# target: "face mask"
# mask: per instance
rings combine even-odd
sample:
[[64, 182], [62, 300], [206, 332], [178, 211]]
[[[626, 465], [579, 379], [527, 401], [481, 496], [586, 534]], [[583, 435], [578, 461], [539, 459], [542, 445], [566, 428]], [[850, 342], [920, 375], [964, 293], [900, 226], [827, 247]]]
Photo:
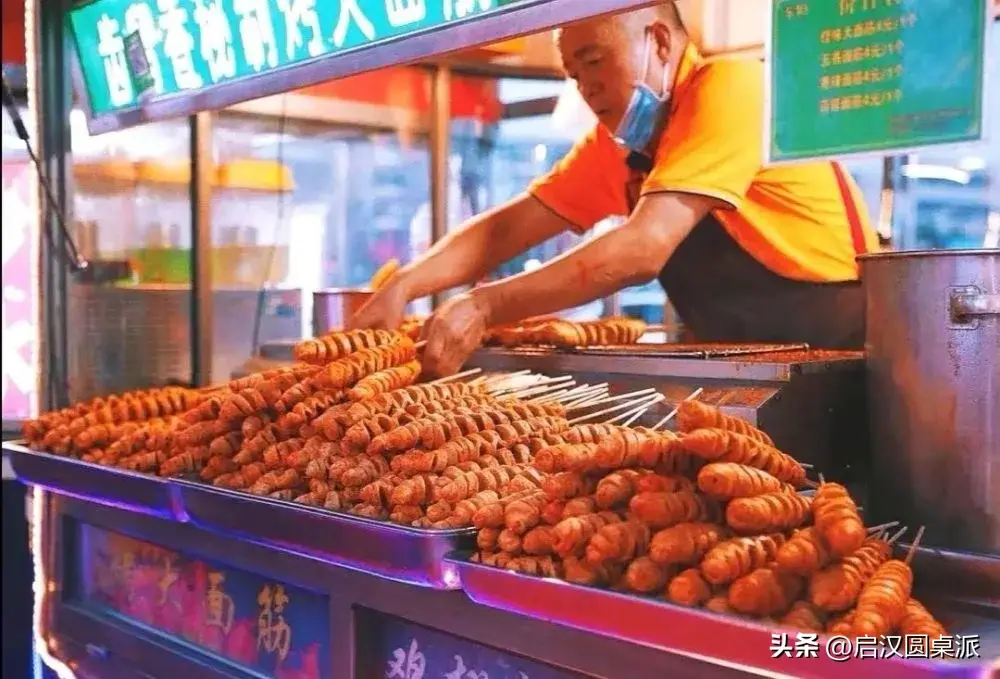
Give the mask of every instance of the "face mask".
[[645, 82], [649, 67], [651, 44], [651, 36], [647, 33], [645, 39], [642, 74], [636, 83], [628, 106], [614, 136], [618, 143], [632, 152], [641, 153], [645, 152], [651, 141], [669, 98], [670, 69], [668, 64], [664, 67], [663, 81], [661, 85], [662, 96], [656, 94]]

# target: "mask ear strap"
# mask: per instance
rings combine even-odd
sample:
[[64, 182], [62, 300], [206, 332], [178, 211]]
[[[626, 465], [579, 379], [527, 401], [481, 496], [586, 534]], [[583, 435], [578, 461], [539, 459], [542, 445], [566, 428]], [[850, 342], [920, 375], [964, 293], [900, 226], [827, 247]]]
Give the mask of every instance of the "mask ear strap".
[[668, 59], [663, 68], [663, 76], [661, 86], [661, 97], [665, 99], [670, 91], [671, 83], [671, 63]]
[[651, 32], [647, 27], [644, 37], [644, 44], [641, 74], [639, 80], [640, 82], [645, 83], [649, 70], [651, 50]]

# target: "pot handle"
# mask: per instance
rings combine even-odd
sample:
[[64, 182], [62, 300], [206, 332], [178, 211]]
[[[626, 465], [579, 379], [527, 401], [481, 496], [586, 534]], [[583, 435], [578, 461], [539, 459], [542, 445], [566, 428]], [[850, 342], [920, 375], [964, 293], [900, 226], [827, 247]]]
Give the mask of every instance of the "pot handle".
[[952, 320], [957, 323], [969, 322], [982, 317], [1000, 315], [1000, 294], [983, 293], [978, 291], [961, 292], [955, 291], [951, 296], [950, 305]]

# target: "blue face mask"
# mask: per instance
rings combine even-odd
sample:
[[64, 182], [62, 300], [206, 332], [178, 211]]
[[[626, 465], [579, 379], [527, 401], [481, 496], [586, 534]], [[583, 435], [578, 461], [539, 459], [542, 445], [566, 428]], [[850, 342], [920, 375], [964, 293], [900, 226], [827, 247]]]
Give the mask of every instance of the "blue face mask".
[[645, 40], [642, 74], [635, 84], [631, 99], [614, 135], [615, 141], [630, 151], [638, 153], [646, 152], [661, 119], [670, 95], [669, 89], [670, 75], [669, 64], [665, 65], [662, 86], [662, 96], [656, 94], [645, 82], [648, 73], [651, 44], [651, 36], [647, 33]]

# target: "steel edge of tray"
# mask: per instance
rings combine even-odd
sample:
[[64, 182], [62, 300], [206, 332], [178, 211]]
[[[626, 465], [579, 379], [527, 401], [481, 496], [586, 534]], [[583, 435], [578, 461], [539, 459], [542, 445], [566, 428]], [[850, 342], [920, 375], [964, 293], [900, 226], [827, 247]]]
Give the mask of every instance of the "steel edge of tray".
[[657, 359], [631, 355], [586, 355], [569, 352], [518, 349], [505, 351], [481, 349], [473, 353], [464, 366], [501, 371], [527, 368], [549, 374], [580, 374], [591, 373], [633, 375], [699, 380], [730, 380], [734, 379], [779, 382], [789, 381], [793, 373], [798, 369], [797, 364], [758, 362], [754, 361], [746, 362], [684, 358]]
[[123, 510], [180, 522], [184, 522], [184, 513], [178, 505], [178, 497], [169, 481], [155, 476], [95, 464], [71, 458], [33, 450], [26, 447], [23, 441], [3, 442], [3, 449], [9, 456], [10, 464], [17, 479], [26, 484], [40, 487], [55, 493]]
[[474, 541], [475, 529], [430, 530], [404, 526], [226, 489], [222, 489], [191, 481], [172, 480], [187, 518], [192, 524], [215, 533], [239, 536], [254, 542], [342, 567], [380, 576], [394, 581], [441, 590], [462, 589], [457, 569], [443, 558], [456, 549], [469, 547]]
[[866, 658], [848, 662], [833, 660], [822, 649], [815, 658], [776, 657], [771, 650], [776, 630], [751, 621], [684, 607], [635, 595], [573, 584], [560, 580], [526, 575], [469, 561], [468, 553], [457, 551], [446, 557], [459, 571], [465, 593], [476, 603], [556, 624], [725, 666], [743, 668], [751, 672], [800, 678], [845, 679], [931, 679], [945, 676], [949, 679], [981, 679], [989, 675], [989, 659], [972, 662], [895, 658]]

